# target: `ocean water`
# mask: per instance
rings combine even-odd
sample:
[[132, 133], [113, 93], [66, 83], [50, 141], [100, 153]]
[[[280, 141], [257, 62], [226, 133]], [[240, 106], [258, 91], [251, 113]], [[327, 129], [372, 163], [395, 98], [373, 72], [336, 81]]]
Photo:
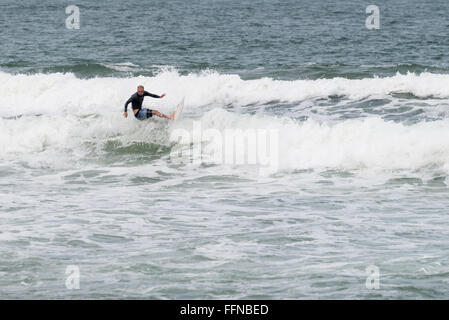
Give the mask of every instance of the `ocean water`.
[[[448, 23], [449, 1], [363, 1], [247, 0], [137, 1], [132, 4], [116, 0], [94, 2], [1, 0], [0, 13], [0, 299], [449, 299], [449, 58]], [[143, 106], [169, 113], [185, 97], [183, 117], [174, 124], [157, 118], [142, 122], [131, 117], [123, 118], [123, 105], [139, 83], [152, 93], [168, 95], [162, 100], [146, 98]], [[380, 7], [380, 29], [367, 30], [365, 9], [372, 4]], [[80, 29], [66, 29], [66, 6], [76, 4], [80, 12]], [[229, 150], [225, 147], [229, 131], [245, 138], [242, 148]], [[256, 146], [257, 162], [248, 161]], [[260, 161], [267, 154], [269, 163]]]

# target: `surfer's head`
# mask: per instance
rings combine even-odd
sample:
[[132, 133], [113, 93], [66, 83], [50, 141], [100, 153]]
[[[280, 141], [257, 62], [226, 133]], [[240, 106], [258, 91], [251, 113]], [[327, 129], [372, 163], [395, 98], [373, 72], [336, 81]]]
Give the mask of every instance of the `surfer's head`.
[[144, 89], [143, 85], [139, 85], [137, 88], [137, 92], [139, 96], [142, 96], [144, 93]]

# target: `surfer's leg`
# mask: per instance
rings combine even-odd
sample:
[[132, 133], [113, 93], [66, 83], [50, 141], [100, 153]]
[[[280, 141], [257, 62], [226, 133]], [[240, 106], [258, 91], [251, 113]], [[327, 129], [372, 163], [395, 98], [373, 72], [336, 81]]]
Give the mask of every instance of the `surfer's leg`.
[[137, 118], [140, 120], [145, 120], [152, 117], [153, 114], [152, 110], [146, 108], [142, 108], [136, 115], [136, 119]]
[[135, 117], [139, 120], [143, 120], [147, 119], [147, 110], [149, 109], [147, 109], [143, 108], [145, 109], [140, 109], [135, 115]]
[[171, 119], [171, 117], [166, 115], [162, 113], [157, 110], [151, 110], [153, 115], [155, 115], [163, 118], [170, 119]]

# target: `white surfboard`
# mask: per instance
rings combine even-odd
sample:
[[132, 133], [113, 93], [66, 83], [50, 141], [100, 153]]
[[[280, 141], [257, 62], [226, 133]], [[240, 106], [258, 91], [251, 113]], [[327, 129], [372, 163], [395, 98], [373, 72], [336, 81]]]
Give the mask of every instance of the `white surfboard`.
[[184, 99], [186, 98], [183, 98], [181, 102], [178, 105], [175, 111], [174, 115], [173, 122], [175, 122], [179, 119], [180, 115], [182, 112], [184, 105]]

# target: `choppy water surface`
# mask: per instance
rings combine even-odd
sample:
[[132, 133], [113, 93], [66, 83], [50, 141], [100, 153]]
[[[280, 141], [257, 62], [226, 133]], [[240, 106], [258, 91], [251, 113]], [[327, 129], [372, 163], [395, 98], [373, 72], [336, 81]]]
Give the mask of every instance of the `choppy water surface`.
[[[448, 258], [449, 88], [447, 27], [448, 1], [392, 1], [378, 4], [381, 10], [381, 30], [366, 30], [365, 23], [367, 2], [297, 1], [142, 1], [134, 5], [113, 0], [96, 3], [78, 1], [82, 22], [79, 30], [65, 29], [65, 3], [4, 0], [0, 7], [0, 299], [111, 298], [185, 299], [448, 299]], [[225, 137], [228, 131], [276, 134], [275, 166], [268, 168], [261, 165], [199, 161], [189, 142], [179, 140], [176, 133], [189, 132], [205, 159], [215, 156], [223, 141], [194, 136], [193, 129], [200, 127]], [[154, 94], [168, 93], [164, 100], [146, 99], [143, 105], [168, 113], [185, 96], [184, 117], [172, 125], [158, 118], [143, 122], [122, 116], [123, 104], [139, 83]], [[69, 290], [66, 286], [68, 265], [80, 268], [80, 290]], [[366, 287], [368, 266], [376, 266], [380, 272], [380, 288], [372, 291]], [[174, 161], [174, 153], [193, 151], [181, 162]]]

